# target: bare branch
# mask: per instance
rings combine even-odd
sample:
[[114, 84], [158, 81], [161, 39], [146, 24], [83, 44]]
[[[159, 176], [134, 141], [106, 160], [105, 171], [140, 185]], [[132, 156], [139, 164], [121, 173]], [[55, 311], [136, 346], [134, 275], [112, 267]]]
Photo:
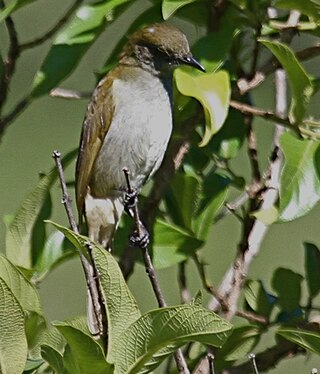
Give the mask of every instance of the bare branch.
[[[12, 17], [8, 16], [5, 20], [5, 25], [6, 25], [9, 37], [9, 49], [7, 57], [3, 60], [3, 65], [4, 63], [2, 75], [0, 78], [0, 116], [1, 118], [1, 113], [4, 105], [7, 99], [10, 83], [15, 70], [17, 60], [20, 54], [20, 50], [19, 45], [17, 32]], [[0, 9], [5, 7], [4, 1], [0, 0]]]
[[[105, 350], [107, 347], [107, 319], [104, 304], [104, 300], [100, 286], [98, 272], [95, 265], [92, 253], [92, 248], [90, 243], [88, 243], [87, 248], [89, 259], [79, 251], [80, 259], [85, 275], [89, 294], [91, 298], [96, 319], [98, 323], [99, 335], [103, 340]], [[61, 161], [61, 155], [59, 151], [53, 151], [53, 157], [56, 164], [63, 196], [62, 201], [65, 207], [70, 226], [75, 233], [80, 234], [72, 210], [72, 201], [68, 193], [63, 168]]]
[[[272, 368], [276, 367], [276, 365], [284, 359], [295, 356], [299, 354], [305, 354], [305, 351], [300, 347], [293, 343], [283, 339], [280, 339], [277, 344], [270, 348], [262, 352], [255, 355], [255, 361], [260, 373], [269, 371]], [[252, 364], [250, 361], [228, 369], [223, 370], [222, 374], [239, 374], [248, 373], [252, 372]]]
[[[159, 307], [166, 307], [167, 305], [165, 301], [163, 293], [161, 288], [160, 283], [153, 265], [149, 254], [147, 245], [140, 245], [144, 261], [146, 272], [150, 280], [153, 290], [158, 302]], [[188, 374], [190, 373], [185, 359], [181, 349], [178, 349], [174, 355], [177, 367], [179, 373], [184, 374]], [[138, 207], [138, 203], [137, 200], [132, 208], [135, 228], [138, 233], [139, 237], [141, 238], [143, 234], [143, 226], [140, 217]], [[132, 190], [130, 182], [130, 171], [125, 168], [124, 167], [123, 171], [125, 175], [127, 186], [128, 193], [132, 193]]]
[[84, 0], [75, 0], [75, 1], [72, 6], [68, 9], [61, 19], [59, 19], [55, 25], [41, 36], [32, 41], [26, 42], [21, 44], [20, 47], [21, 51], [32, 48], [38, 46], [46, 41], [50, 38], [66, 24], [74, 12], [83, 1]]

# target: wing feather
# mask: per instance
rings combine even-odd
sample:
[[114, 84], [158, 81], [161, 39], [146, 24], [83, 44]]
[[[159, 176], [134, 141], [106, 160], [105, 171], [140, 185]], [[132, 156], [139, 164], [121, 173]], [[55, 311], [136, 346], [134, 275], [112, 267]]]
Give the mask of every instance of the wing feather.
[[109, 73], [98, 85], [94, 92], [85, 117], [83, 124], [79, 151], [76, 166], [76, 200], [79, 217], [79, 223], [81, 223], [84, 212], [85, 197], [86, 197], [93, 169], [93, 167], [100, 150], [111, 124], [114, 109], [111, 89], [114, 77], [112, 73]]

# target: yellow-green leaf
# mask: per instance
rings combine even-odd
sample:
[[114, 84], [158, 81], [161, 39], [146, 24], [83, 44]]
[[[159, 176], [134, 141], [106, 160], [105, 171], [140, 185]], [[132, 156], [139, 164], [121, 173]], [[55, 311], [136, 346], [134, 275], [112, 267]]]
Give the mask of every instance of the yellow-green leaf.
[[227, 117], [231, 92], [229, 76], [226, 71], [220, 71], [217, 73], [206, 73], [199, 75], [193, 75], [193, 74], [181, 69], [177, 69], [175, 73], [176, 84], [179, 91], [184, 95], [194, 97], [202, 104], [205, 114], [206, 121], [205, 130], [200, 146], [204, 146], [208, 144], [213, 135], [219, 131]]

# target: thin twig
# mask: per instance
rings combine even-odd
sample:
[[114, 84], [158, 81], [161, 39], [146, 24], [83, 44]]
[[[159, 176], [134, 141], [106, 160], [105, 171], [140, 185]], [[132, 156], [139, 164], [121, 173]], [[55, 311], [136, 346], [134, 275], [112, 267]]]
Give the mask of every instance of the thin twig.
[[255, 357], [256, 357], [254, 353], [250, 353], [248, 356], [249, 359], [251, 363], [254, 374], [259, 374], [259, 372], [257, 366]]
[[50, 38], [66, 24], [74, 12], [83, 1], [84, 0], [75, 0], [75, 1], [72, 5], [66, 12], [61, 19], [59, 19], [55, 25], [41, 36], [31, 41], [23, 43], [20, 46], [21, 51], [32, 48], [38, 46], [46, 41]]
[[[93, 305], [95, 316], [98, 324], [99, 336], [103, 339], [105, 350], [107, 347], [107, 319], [104, 307], [104, 302], [98, 279], [98, 273], [94, 263], [94, 259], [93, 259], [91, 243], [87, 243], [87, 248], [89, 256], [89, 260], [84, 254], [79, 251], [81, 262], [85, 275], [89, 294], [91, 298]], [[55, 161], [59, 177], [63, 197], [62, 201], [65, 207], [69, 223], [73, 231], [77, 234], [79, 234], [79, 232], [72, 209], [72, 201], [68, 193], [63, 168], [61, 161], [61, 155], [59, 151], [53, 151], [53, 157]]]
[[[20, 54], [20, 50], [19, 45], [17, 32], [12, 17], [8, 16], [5, 20], [5, 25], [6, 25], [9, 37], [9, 49], [7, 57], [3, 60], [3, 70], [2, 75], [0, 78], [0, 116], [1, 118], [1, 113], [8, 96], [10, 83], [14, 73], [16, 65], [17, 60]], [[0, 9], [5, 7], [4, 1], [0, 0]]]
[[[146, 271], [150, 280], [154, 293], [158, 302], [159, 307], [166, 307], [167, 305], [165, 301], [163, 293], [150, 256], [148, 250], [148, 245], [140, 246], [142, 253], [143, 257]], [[178, 349], [174, 355], [178, 371], [182, 374], [189, 374], [189, 370], [181, 349]], [[138, 201], [132, 206], [135, 229], [139, 237], [143, 234], [142, 225], [140, 218], [138, 207]], [[130, 181], [130, 171], [126, 168], [123, 169], [126, 181], [128, 193], [132, 193], [133, 191]]]
[[209, 352], [207, 355], [207, 358], [209, 366], [209, 374], [215, 374], [214, 365], [214, 357], [213, 353]]
[[[269, 348], [262, 352], [255, 355], [255, 361], [260, 373], [270, 371], [270, 369], [276, 367], [277, 364], [286, 358], [295, 356], [299, 354], [306, 354], [306, 351], [299, 346], [291, 342], [284, 339], [279, 339], [273, 347]], [[237, 374], [250, 373], [252, 370], [252, 365], [250, 361], [239, 365], [235, 365], [231, 368], [222, 370], [222, 374]]]

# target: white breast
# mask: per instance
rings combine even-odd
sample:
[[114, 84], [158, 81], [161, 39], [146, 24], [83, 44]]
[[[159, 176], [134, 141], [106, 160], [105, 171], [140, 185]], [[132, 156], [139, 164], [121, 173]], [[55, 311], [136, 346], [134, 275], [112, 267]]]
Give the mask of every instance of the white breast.
[[139, 80], [115, 80], [112, 87], [112, 94], [115, 106], [114, 116], [95, 165], [94, 180], [95, 192], [102, 197], [110, 195], [111, 190], [123, 190], [126, 186], [123, 170], [125, 166], [130, 172], [130, 180], [133, 188], [140, 189], [146, 181], [158, 168], [162, 161], [172, 129], [172, 115], [169, 95], [160, 80], [144, 70], [139, 76]]

